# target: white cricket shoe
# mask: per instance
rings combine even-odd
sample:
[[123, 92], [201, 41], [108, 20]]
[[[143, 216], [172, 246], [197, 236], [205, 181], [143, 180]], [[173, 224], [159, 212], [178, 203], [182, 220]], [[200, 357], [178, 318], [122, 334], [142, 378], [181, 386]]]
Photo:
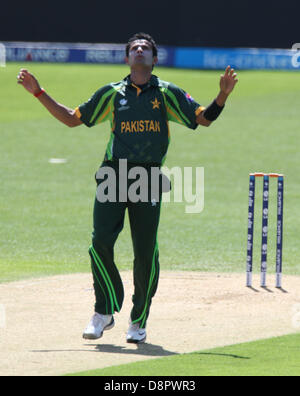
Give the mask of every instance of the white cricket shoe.
[[126, 339], [127, 343], [136, 343], [134, 344], [144, 343], [146, 339], [146, 330], [141, 328], [140, 327], [138, 323], [133, 324], [130, 320], [130, 325], [127, 334]]
[[101, 338], [105, 330], [109, 330], [113, 328], [115, 324], [113, 315], [104, 315], [96, 313], [95, 313], [83, 334], [83, 338], [86, 339], [93, 340]]

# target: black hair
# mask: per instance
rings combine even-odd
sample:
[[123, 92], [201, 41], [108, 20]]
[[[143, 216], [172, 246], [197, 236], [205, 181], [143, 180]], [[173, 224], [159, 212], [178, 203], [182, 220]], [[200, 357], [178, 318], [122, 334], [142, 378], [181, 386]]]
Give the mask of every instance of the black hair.
[[126, 47], [126, 55], [128, 58], [130, 49], [132, 43], [137, 40], [145, 40], [149, 42], [152, 45], [153, 57], [157, 57], [158, 53], [157, 46], [153, 38], [148, 34], [142, 32], [134, 34], [134, 36], [129, 39], [127, 44]]

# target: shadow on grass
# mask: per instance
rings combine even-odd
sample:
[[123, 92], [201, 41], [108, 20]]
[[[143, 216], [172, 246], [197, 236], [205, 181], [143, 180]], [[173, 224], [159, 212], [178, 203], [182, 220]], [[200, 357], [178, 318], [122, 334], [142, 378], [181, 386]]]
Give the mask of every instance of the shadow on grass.
[[219, 353], [207, 352], [196, 352], [191, 354], [202, 355], [206, 355], [217, 356], [228, 357], [238, 359], [245, 359], [247, 360], [252, 358], [248, 357], [245, 357], [232, 354]]

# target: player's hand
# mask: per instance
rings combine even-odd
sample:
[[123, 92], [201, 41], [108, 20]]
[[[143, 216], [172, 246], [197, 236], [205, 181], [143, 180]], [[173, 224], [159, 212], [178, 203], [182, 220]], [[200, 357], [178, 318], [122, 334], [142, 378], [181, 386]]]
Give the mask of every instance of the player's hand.
[[235, 86], [238, 81], [237, 77], [237, 73], [235, 73], [234, 69], [233, 69], [229, 66], [228, 66], [225, 71], [224, 75], [221, 75], [220, 82], [220, 86], [221, 92], [227, 95], [229, 95], [233, 90]]
[[40, 92], [41, 90], [41, 88], [37, 80], [29, 71], [25, 69], [21, 69], [17, 77], [18, 83], [19, 84], [23, 85], [23, 86], [26, 90], [32, 94], [36, 94]]

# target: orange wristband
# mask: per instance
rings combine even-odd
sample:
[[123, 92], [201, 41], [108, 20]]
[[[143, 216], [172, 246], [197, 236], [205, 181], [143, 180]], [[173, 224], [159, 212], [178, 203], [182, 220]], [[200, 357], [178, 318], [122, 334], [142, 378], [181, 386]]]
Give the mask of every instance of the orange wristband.
[[45, 91], [43, 88], [40, 90], [41, 91], [36, 94], [33, 95], [37, 98], [42, 95]]

